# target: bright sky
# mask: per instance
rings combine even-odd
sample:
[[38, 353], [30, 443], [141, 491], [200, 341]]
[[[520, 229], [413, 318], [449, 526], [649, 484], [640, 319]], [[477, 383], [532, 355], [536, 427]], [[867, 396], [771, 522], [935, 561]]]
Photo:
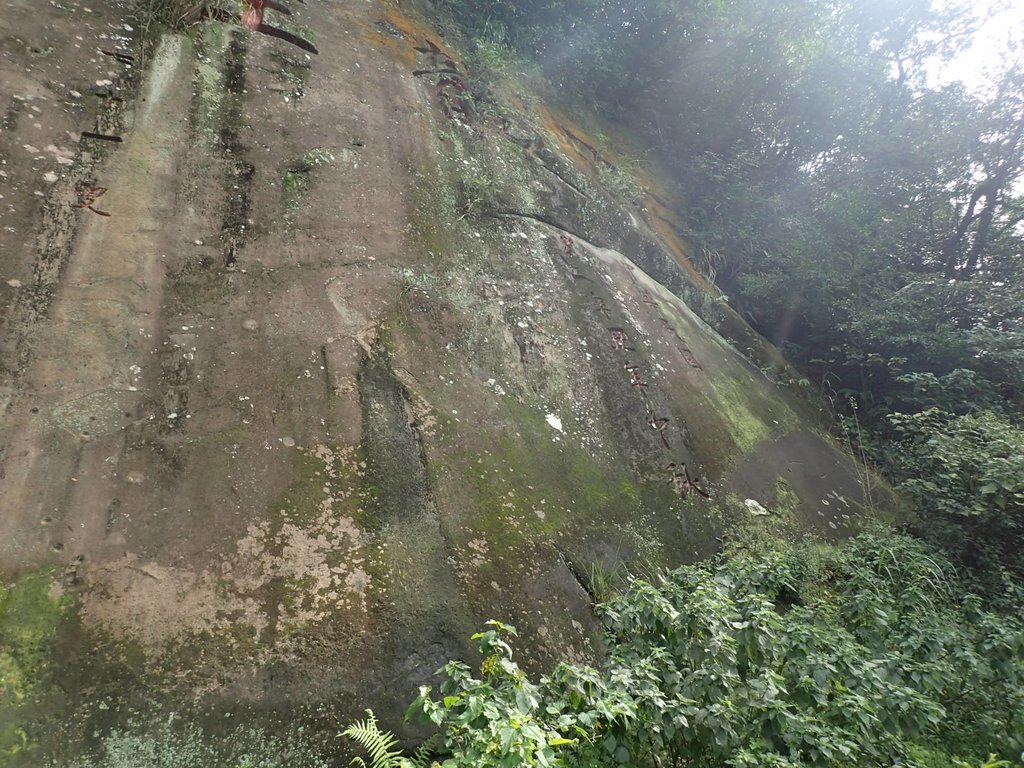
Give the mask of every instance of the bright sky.
[[970, 48], [947, 66], [935, 70], [932, 74], [932, 80], [937, 84], [944, 84], [959, 79], [971, 90], [985, 92], [990, 81], [988, 74], [998, 72], [1010, 57], [1024, 56], [1024, 0], [975, 0], [972, 4], [976, 14], [983, 18], [992, 14], [991, 18], [980, 27]]

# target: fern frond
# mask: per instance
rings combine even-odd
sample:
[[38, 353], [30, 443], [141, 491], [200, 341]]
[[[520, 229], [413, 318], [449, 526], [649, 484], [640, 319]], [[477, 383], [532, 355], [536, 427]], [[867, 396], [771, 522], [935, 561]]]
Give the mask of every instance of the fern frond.
[[424, 741], [415, 751], [411, 758], [407, 759], [408, 768], [429, 768], [434, 764], [430, 759], [436, 735], [436, 733]]
[[[367, 709], [367, 719], [363, 721], [357, 721], [344, 730], [342, 735], [358, 743], [367, 753], [370, 759], [369, 768], [401, 768], [402, 752], [394, 749], [399, 743], [397, 738], [389, 731], [383, 731], [378, 727], [376, 718], [372, 711]], [[360, 756], [353, 759], [352, 764], [362, 768], [366, 768], [367, 764]]]

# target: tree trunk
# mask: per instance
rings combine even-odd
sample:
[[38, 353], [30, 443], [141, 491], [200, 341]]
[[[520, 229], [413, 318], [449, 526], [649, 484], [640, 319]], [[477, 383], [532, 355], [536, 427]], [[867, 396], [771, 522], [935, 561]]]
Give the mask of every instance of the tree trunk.
[[990, 190], [985, 196], [985, 205], [978, 219], [978, 227], [966, 262], [959, 275], [962, 279], [971, 277], [979, 265], [986, 249], [989, 233], [998, 202], [998, 194], [992, 194]]
[[955, 231], [946, 240], [943, 247], [943, 258], [945, 266], [944, 278], [953, 280], [957, 275], [957, 263], [961, 250], [963, 240], [970, 227], [977, 217], [975, 210], [978, 203], [984, 192], [984, 186], [979, 186], [973, 193], [964, 213]]

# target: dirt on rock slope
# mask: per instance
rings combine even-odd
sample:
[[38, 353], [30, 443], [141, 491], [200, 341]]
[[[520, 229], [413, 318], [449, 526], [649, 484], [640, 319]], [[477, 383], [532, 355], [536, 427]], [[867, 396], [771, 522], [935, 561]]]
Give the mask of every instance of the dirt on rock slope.
[[[142, 49], [124, 7], [0, 0], [0, 212], [0, 318], [0, 566], [6, 582], [0, 637], [32, 640], [10, 651], [0, 705], [0, 762], [67, 761], [112, 729], [139, 728], [173, 710], [222, 732], [225, 713], [245, 723], [299, 723], [326, 734], [370, 705], [392, 726], [412, 695], [490, 617], [519, 624], [536, 670], [556, 659], [592, 659], [599, 650], [591, 574], [640, 562], [659, 568], [706, 555], [756, 500], [775, 522], [842, 535], [884, 491], [825, 435], [811, 406], [775, 384], [759, 366], [782, 363], [693, 269], [660, 197], [610, 193], [601, 180], [616, 169], [611, 152], [507, 83], [485, 81], [402, 3], [308, 1], [288, 20], [296, 32], [315, 38], [318, 56], [229, 23], [207, 22]], [[465, 92], [429, 72], [440, 65], [457, 67]]]

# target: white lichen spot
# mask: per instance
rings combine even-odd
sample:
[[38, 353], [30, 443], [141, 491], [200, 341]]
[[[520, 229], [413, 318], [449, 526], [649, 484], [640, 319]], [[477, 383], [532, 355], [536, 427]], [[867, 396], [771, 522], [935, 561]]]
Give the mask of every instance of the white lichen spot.
[[757, 516], [764, 516], [769, 514], [766, 508], [754, 499], [745, 499], [744, 504], [750, 514]]

